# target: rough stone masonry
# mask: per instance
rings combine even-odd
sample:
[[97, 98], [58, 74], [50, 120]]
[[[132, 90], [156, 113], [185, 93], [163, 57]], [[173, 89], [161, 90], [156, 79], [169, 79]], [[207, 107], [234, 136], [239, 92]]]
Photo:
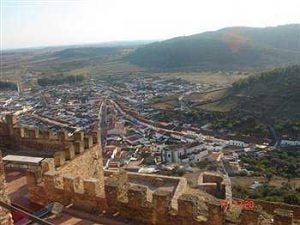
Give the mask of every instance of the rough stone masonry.
[[[2, 154], [0, 150], [0, 201], [9, 204], [10, 202], [10, 201], [7, 194], [5, 178], [4, 168], [2, 158]], [[0, 206], [0, 225], [9, 225], [13, 224], [11, 215], [9, 211], [4, 208]]]

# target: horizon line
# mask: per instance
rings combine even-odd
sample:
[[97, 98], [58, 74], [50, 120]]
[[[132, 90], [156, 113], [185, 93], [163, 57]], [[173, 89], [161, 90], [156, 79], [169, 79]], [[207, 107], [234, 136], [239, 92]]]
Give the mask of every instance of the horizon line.
[[[267, 28], [283, 26], [300, 25], [300, 23], [289, 23], [285, 24], [281, 24], [268, 26], [258, 27], [260, 26], [245, 26], [241, 25], [235, 26], [228, 26], [220, 28], [213, 30], [209, 30], [197, 33], [195, 33], [187, 35], [180, 35], [167, 38], [163, 39], [135, 39], [137, 40], [131, 39], [127, 39], [129, 40], [123, 39], [116, 40], [97, 42], [89, 42], [83, 43], [85, 42], [70, 44], [60, 44], [33, 46], [26, 47], [8, 48], [0, 48], [1, 53], [5, 52], [14, 51], [21, 51], [40, 50], [48, 48], [72, 47], [78, 46], [91, 45], [109, 45], [107, 46], [98, 46], [101, 47], [117, 47], [126, 46], [125, 43], [135, 42], [148, 42], [147, 44], [151, 43], [152, 42], [162, 41], [179, 37], [182, 37], [191, 36], [208, 32], [214, 32], [225, 29], [236, 28]], [[121, 45], [117, 45], [118, 42]], [[114, 46], [109, 46], [110, 44], [112, 45]], [[115, 43], [116, 45], [113, 45]]]

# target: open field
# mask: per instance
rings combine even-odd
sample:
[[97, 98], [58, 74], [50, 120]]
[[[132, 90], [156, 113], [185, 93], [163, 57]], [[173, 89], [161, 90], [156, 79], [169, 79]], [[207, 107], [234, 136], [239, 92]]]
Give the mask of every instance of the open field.
[[[238, 177], [231, 177], [231, 181], [233, 186], [235, 185], [239, 185], [244, 187], [248, 187], [255, 181], [263, 182], [266, 179], [263, 177], [242, 177], [236, 176]], [[283, 182], [288, 182], [288, 180], [287, 178], [275, 176], [276, 177], [272, 177], [271, 181], [268, 183], [272, 186], [279, 187], [281, 187]], [[300, 186], [300, 178], [294, 178], [289, 180], [292, 187], [297, 188], [299, 188]]]
[[214, 90], [203, 93], [193, 93], [189, 95], [184, 97], [184, 100], [190, 102], [193, 106], [194, 109], [199, 110], [209, 111], [220, 112], [227, 112], [231, 110], [234, 106], [233, 104], [225, 103], [222, 102], [222, 99], [226, 98], [228, 90], [228, 88], [221, 88], [223, 89]]
[[156, 100], [152, 103], [151, 104], [150, 103], [151, 107], [156, 108], [162, 110], [174, 109], [178, 104], [178, 97], [180, 96], [179, 94], [175, 94], [175, 95], [163, 97]]
[[210, 91], [203, 93], [193, 93], [189, 95], [184, 97], [184, 100], [188, 100], [193, 102], [196, 103], [203, 103], [215, 101], [220, 100], [218, 99], [223, 98], [226, 93], [227, 89], [228, 88], [224, 88], [222, 89]]
[[210, 103], [197, 106], [194, 108], [205, 111], [218, 112], [229, 112], [233, 109], [234, 109], [236, 105], [233, 103], [216, 102], [212, 102], [214, 103]]
[[224, 72], [220, 71], [206, 72], [164, 72], [160, 73], [149, 70], [143, 67], [132, 64], [126, 59], [126, 56], [136, 49], [133, 47], [92, 48], [87, 47], [62, 48], [34, 49], [23, 51], [14, 51], [1, 53], [1, 65], [0, 80], [17, 81], [21, 81], [22, 77], [28, 73], [32, 74], [33, 80], [44, 77], [60, 74], [69, 75], [100, 76], [132, 75], [141, 76], [145, 75], [155, 77], [166, 79], [180, 78], [191, 82], [195, 82], [205, 84], [231, 84], [237, 80], [245, 78], [253, 74], [250, 72]]
[[20, 81], [24, 75], [28, 73], [32, 74], [33, 79], [59, 74], [70, 75], [92, 75], [96, 76], [120, 74], [137, 74], [145, 70], [144, 69], [129, 63], [123, 60], [124, 55], [128, 54], [133, 49], [129, 48], [70, 48], [72, 49], [54, 50], [50, 51], [44, 50], [34, 50], [23, 52], [9, 52], [1, 53], [1, 65], [0, 80], [16, 81]]

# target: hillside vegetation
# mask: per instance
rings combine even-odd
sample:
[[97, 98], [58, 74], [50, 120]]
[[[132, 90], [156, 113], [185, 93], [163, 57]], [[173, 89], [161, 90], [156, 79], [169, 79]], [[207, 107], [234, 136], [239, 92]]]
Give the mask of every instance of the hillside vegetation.
[[275, 27], [261, 28], [238, 27], [226, 28], [213, 32], [207, 32], [185, 37], [180, 37], [160, 42], [153, 43], [140, 47], [126, 57], [129, 62], [150, 68], [162, 70], [176, 70], [180, 69], [189, 70], [196, 70], [227, 69], [231, 70], [242, 69], [258, 69], [281, 65], [295, 64], [300, 62], [300, 24], [295, 24]]
[[300, 137], [300, 78], [300, 65], [277, 69], [244, 79], [234, 83], [232, 87], [223, 95], [227, 95], [221, 100], [204, 106], [200, 110], [210, 109], [214, 112], [225, 107], [229, 109], [227, 113], [217, 120], [213, 120], [213, 129], [225, 129], [229, 131], [238, 131], [241, 133], [251, 135], [267, 135], [269, 127], [273, 127], [277, 134], [282, 135], [288, 135], [295, 138]]
[[20, 80], [23, 75], [27, 73], [32, 73], [34, 78], [38, 78], [51, 76], [59, 74], [70, 75], [92, 75], [123, 74], [134, 73], [143, 70], [139, 67], [131, 64], [123, 60], [123, 57], [133, 50], [133, 47], [64, 47], [58, 48], [52, 47], [54, 48], [36, 49], [28, 50], [24, 52], [20, 51], [15, 51], [3, 52], [1, 60], [1, 70], [0, 79], [12, 81]]
[[300, 106], [300, 65], [296, 65], [288, 67], [276, 69], [269, 72], [262, 73], [261, 75], [256, 76], [252, 76], [246, 79], [234, 83], [232, 88], [229, 91], [229, 97], [225, 101], [229, 102], [232, 101], [236, 101], [239, 108], [255, 112], [256, 114], [263, 113], [267, 116], [270, 116], [282, 118], [294, 118], [300, 120], [300, 114], [299, 110]]
[[119, 54], [121, 53], [121, 49], [112, 47], [86, 47], [82, 48], [72, 48], [66, 49], [56, 52], [53, 53], [52, 56], [57, 57], [61, 59], [84, 59], [84, 60], [100, 58], [114, 57]]

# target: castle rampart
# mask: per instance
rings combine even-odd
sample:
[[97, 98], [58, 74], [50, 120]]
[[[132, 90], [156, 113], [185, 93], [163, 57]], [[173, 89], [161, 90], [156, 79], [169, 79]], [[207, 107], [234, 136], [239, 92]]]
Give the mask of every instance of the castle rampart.
[[[0, 201], [9, 204], [10, 202], [6, 189], [5, 176], [4, 172], [4, 168], [2, 158], [2, 154], [0, 150]], [[0, 225], [13, 225], [10, 212], [4, 208], [3, 209], [0, 205]]]
[[[217, 199], [212, 196], [208, 199], [203, 197], [206, 193], [197, 190], [197, 194], [190, 192], [185, 178], [161, 176], [126, 172], [121, 170], [117, 171], [104, 171], [100, 143], [100, 136], [98, 132], [87, 134], [81, 132], [75, 133], [70, 137], [66, 131], [55, 134], [50, 132], [33, 129], [18, 128], [14, 117], [8, 116], [5, 123], [0, 123], [0, 137], [1, 145], [18, 149], [19, 148], [44, 155], [43, 159], [37, 167], [27, 169], [27, 184], [31, 201], [43, 205], [53, 202], [59, 202], [65, 206], [69, 205], [75, 208], [94, 213], [100, 213], [104, 210], [128, 219], [137, 221], [141, 224], [162, 225], [220, 225], [225, 224], [225, 213]], [[237, 224], [259, 224], [257, 219], [260, 212], [256, 208], [252, 210], [242, 210]], [[201, 182], [207, 184], [214, 183], [212, 190], [225, 192], [224, 183], [222, 177], [204, 174]], [[283, 220], [292, 221], [286, 224], [292, 224], [293, 218], [293, 213], [275, 213], [273, 224], [281, 225]], [[262, 203], [262, 207], [272, 215], [277, 208], [283, 208], [279, 205], [268, 207]], [[294, 212], [294, 218], [298, 216], [299, 211]], [[5, 196], [0, 191], [0, 197]]]

